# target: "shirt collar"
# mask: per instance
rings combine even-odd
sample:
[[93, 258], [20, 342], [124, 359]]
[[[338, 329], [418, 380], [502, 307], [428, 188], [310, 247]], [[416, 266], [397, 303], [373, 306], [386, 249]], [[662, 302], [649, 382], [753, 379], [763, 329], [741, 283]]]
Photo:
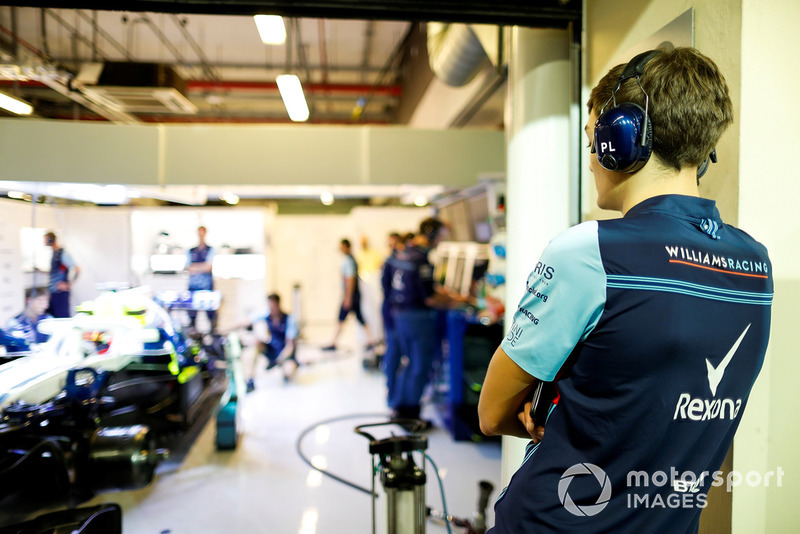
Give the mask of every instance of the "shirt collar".
[[646, 213], [655, 212], [659, 212], [678, 217], [686, 218], [695, 220], [700, 219], [711, 219], [721, 223], [720, 215], [714, 200], [698, 197], [679, 195], [661, 195], [646, 199], [633, 207], [625, 214], [625, 218], [631, 217]]

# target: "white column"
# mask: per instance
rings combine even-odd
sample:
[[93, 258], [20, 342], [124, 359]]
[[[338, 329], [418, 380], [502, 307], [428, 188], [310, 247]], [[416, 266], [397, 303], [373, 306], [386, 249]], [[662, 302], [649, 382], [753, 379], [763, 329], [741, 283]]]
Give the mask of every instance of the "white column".
[[[797, 379], [800, 374], [797, 341], [797, 304], [800, 299], [800, 224], [796, 213], [800, 187], [792, 156], [797, 148], [796, 94], [800, 79], [798, 69], [784, 67], [796, 61], [795, 51], [800, 43], [795, 21], [800, 17], [800, 5], [792, 0], [771, 1], [768, 10], [759, 0], [745, 0], [742, 4], [741, 72], [741, 109], [733, 127], [739, 126], [739, 167], [738, 224], [767, 247], [773, 267], [774, 289], [771, 334], [764, 365], [752, 391], [734, 441], [733, 470], [741, 475], [741, 484], [732, 478], [732, 534], [756, 532], [796, 532], [800, 516], [800, 456], [797, 449], [800, 431], [797, 419], [800, 396]], [[765, 115], [765, 108], [779, 111]]]
[[[572, 194], [575, 188], [571, 182], [573, 174], [570, 121], [571, 92], [570, 41], [567, 30], [514, 28], [510, 29], [510, 46], [506, 119], [507, 148], [507, 257], [506, 328], [510, 327], [513, 314], [524, 291], [526, 279], [549, 240], [569, 227]], [[525, 440], [505, 437], [503, 441], [503, 484], [506, 484], [523, 459]]]

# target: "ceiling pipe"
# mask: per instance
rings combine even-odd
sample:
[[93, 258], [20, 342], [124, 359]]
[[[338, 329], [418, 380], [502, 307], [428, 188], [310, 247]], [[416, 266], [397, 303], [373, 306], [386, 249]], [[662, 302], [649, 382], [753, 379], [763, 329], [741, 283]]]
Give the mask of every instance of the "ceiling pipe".
[[[304, 91], [311, 93], [363, 95], [374, 89], [374, 95], [389, 98], [394, 98], [402, 96], [402, 86], [394, 85], [374, 87], [370, 85], [352, 84], [304, 84]], [[276, 82], [246, 81], [237, 81], [187, 80], [187, 92], [241, 91], [254, 91], [277, 92], [278, 88]], [[15, 81], [21, 87], [38, 88], [47, 86], [43, 82], [33, 79]], [[14, 85], [14, 81], [0, 79], [0, 87]]]
[[[308, 63], [306, 55], [305, 47], [302, 41], [302, 37], [300, 24], [300, 20], [296, 18], [293, 19], [296, 35], [296, 40], [298, 63], [298, 71], [305, 71], [305, 85], [310, 82], [311, 76], [310, 69], [308, 69]], [[304, 90], [305, 96], [311, 119], [315, 118], [316, 112], [316, 104], [315, 99], [308, 91]]]
[[[250, 69], [283, 71], [286, 67], [286, 62], [276, 63], [247, 63], [225, 62], [215, 62], [214, 67], [219, 68], [242, 69]], [[306, 68], [312, 71], [320, 71], [324, 69], [329, 73], [360, 73], [362, 69], [360, 65], [355, 65], [309, 64]], [[81, 63], [89, 61], [88, 57], [66, 56], [59, 56], [51, 58], [54, 62], [65, 64]], [[171, 63], [167, 61], [159, 62], [172, 66], [178, 66], [190, 68], [203, 67], [202, 61], [190, 61], [188, 60], [179, 64], [175, 62]], [[366, 70], [370, 73], [378, 73], [382, 71], [382, 67], [374, 66], [369, 66]], [[126, 59], [134, 61], [129, 55]]]
[[147, 14], [142, 14], [139, 20], [143, 21], [151, 30], [155, 36], [159, 39], [176, 59], [180, 65], [184, 65], [185, 61], [181, 53], [154, 22], [150, 18]]
[[[44, 8], [40, 8], [39, 13], [39, 20], [41, 36], [41, 40], [42, 48], [43, 52], [38, 52], [41, 58], [50, 57], [49, 50], [49, 42], [47, 29], [46, 16], [46, 11]], [[16, 43], [19, 43], [19, 39], [14, 36]], [[15, 58], [20, 57], [16, 53]]]
[[[364, 44], [362, 56], [362, 69], [365, 69], [369, 64], [370, 57], [372, 52], [372, 44], [374, 33], [375, 21], [366, 21], [366, 25], [364, 39]], [[362, 83], [366, 82], [366, 72], [362, 71]]]
[[[92, 15], [92, 61], [95, 62], [97, 61], [99, 56], [98, 51], [98, 43], [97, 45], [98, 37], [98, 27], [97, 20], [98, 14], [96, 10], [92, 10]], [[81, 14], [76, 11], [79, 15]]]
[[379, 87], [382, 87], [383, 81], [388, 74], [393, 71], [393, 66], [401, 60], [404, 51], [408, 45], [412, 33], [413, 25], [411, 25], [402, 40], [396, 46], [382, 68], [380, 73], [372, 86], [368, 96], [364, 99], [364, 103], [360, 110], [356, 120], [360, 121], [372, 100], [377, 93]]
[[[321, 71], [321, 83], [327, 85], [328, 83], [328, 72], [327, 49], [327, 41], [325, 29], [325, 21], [321, 17], [318, 21], [318, 38], [320, 59]], [[332, 112], [332, 103], [328, 100], [326, 107], [328, 112]]]
[[470, 82], [482, 69], [489, 59], [481, 43], [469, 25], [457, 24], [428, 23], [428, 50], [430, 67], [436, 77], [449, 86], [460, 87]]
[[[57, 13], [50, 9], [45, 9], [44, 13], [52, 18], [68, 31], [71, 33], [74, 38], [91, 48], [93, 44], [92, 41], [81, 33], [74, 27], [65, 20]], [[106, 60], [106, 56], [98, 51], [97, 54], [102, 60]]]
[[[372, 92], [376, 95], [391, 97], [399, 97], [402, 93], [402, 85], [389, 85], [375, 86], [367, 84], [303, 83], [303, 85], [304, 91], [311, 93], [345, 93], [357, 95], [362, 95]], [[199, 91], [229, 91], [233, 90], [248, 91], [278, 91], [277, 83], [269, 81], [248, 81], [222, 80], [218, 81], [200, 80], [186, 80], [186, 88], [188, 92]]]
[[207, 77], [213, 80], [218, 80], [219, 77], [211, 66], [203, 51], [186, 27], [187, 23], [186, 18], [182, 19], [172, 13], [171, 18], [175, 24], [179, 29], [187, 42], [194, 51], [198, 58], [202, 66], [204, 72]]
[[[99, 26], [96, 17], [97, 12], [93, 10], [93, 17], [90, 17], [81, 10], [76, 10], [76, 13], [84, 20], [92, 25], [93, 30], [113, 47], [128, 61], [133, 61], [131, 54], [111, 35]], [[75, 58], [64, 61], [62, 58], [62, 62], [75, 62], [79, 63], [85, 61], [85, 59], [73, 59]]]

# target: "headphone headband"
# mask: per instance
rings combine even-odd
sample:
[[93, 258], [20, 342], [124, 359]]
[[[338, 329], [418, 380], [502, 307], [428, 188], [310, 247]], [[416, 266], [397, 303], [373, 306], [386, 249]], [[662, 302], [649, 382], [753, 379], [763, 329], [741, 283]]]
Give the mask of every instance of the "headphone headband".
[[651, 50], [639, 54], [635, 56], [629, 62], [624, 69], [619, 79], [620, 84], [626, 80], [634, 77], [638, 78], [643, 74], [643, 70], [646, 64], [654, 57], [663, 53], [661, 50]]

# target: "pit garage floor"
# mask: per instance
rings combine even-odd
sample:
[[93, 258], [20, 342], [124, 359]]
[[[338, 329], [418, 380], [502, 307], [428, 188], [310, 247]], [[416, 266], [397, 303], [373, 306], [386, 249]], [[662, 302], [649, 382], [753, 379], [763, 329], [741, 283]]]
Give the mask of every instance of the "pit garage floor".
[[[308, 364], [301, 366], [292, 381], [286, 384], [279, 369], [267, 371], [260, 365], [256, 380], [256, 390], [246, 396], [243, 407], [244, 432], [236, 450], [224, 452], [215, 450], [215, 424], [213, 418], [207, 423], [179, 466], [170, 472], [160, 473], [149, 487], [142, 490], [101, 494], [86, 505], [114, 501], [123, 507], [124, 534], [265, 534], [332, 534], [373, 532], [370, 495], [328, 477], [307, 465], [295, 450], [299, 435], [313, 426], [301, 442], [302, 451], [313, 464], [363, 488], [370, 489], [371, 458], [367, 440], [352, 431], [356, 425], [387, 420], [383, 373], [363, 370], [361, 354], [354, 351], [323, 352], [313, 346], [301, 345], [297, 357]], [[487, 525], [493, 525], [493, 503], [500, 492], [500, 442], [454, 442], [432, 406], [425, 406], [422, 416], [433, 420], [437, 427], [426, 433], [429, 439], [428, 454], [437, 466], [443, 482], [449, 514], [470, 519], [476, 509], [479, 480], [488, 480], [495, 486], [487, 512]], [[436, 510], [442, 510], [442, 500], [431, 462], [427, 464], [426, 504]], [[377, 532], [386, 532], [385, 495], [377, 498]], [[405, 433], [397, 426], [368, 429], [377, 438]], [[429, 519], [426, 529], [433, 534], [448, 532], [444, 525]], [[464, 531], [452, 526], [453, 533]]]

